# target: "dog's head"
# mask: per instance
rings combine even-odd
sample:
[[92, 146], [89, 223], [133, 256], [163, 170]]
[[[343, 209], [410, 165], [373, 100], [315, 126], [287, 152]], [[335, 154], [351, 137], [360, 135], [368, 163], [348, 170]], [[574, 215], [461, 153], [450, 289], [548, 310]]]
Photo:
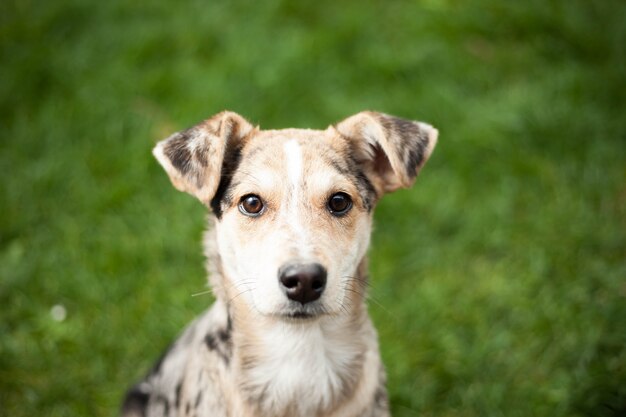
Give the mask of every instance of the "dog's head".
[[276, 316], [290, 320], [347, 313], [361, 301], [365, 293], [364, 277], [361, 270], [369, 242], [373, 209], [380, 197], [399, 188], [410, 186], [432, 152], [437, 140], [437, 130], [428, 124], [410, 121], [375, 112], [361, 112], [324, 130], [287, 129], [262, 131], [234, 112], [222, 112], [192, 128], [175, 134], [157, 144], [153, 152], [167, 172], [176, 188], [194, 195], [214, 212], [215, 234], [226, 302], [241, 303], [264, 316]]

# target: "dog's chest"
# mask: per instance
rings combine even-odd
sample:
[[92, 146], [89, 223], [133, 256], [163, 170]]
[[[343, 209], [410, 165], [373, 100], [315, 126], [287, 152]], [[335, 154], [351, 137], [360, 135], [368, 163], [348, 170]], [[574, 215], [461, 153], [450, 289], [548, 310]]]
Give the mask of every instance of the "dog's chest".
[[255, 348], [254, 359], [243, 371], [244, 381], [244, 388], [252, 400], [261, 405], [261, 411], [270, 415], [312, 416], [323, 410], [328, 410], [339, 400], [350, 394], [351, 389], [361, 374], [363, 346], [333, 326], [305, 326], [283, 325], [270, 330], [260, 336], [260, 346]]

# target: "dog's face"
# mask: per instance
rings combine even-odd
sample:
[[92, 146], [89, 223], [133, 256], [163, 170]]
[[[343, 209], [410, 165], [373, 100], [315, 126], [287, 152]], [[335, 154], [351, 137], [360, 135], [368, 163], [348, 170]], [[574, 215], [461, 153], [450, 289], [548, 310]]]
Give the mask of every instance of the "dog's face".
[[432, 151], [437, 139], [437, 131], [428, 125], [373, 112], [360, 113], [323, 131], [296, 129], [261, 131], [234, 113], [224, 112], [191, 129], [174, 135], [158, 144], [154, 152], [177, 188], [191, 193], [212, 209], [215, 216], [215, 233], [222, 274], [225, 302], [245, 305], [262, 315], [295, 320], [348, 313], [363, 297], [365, 290], [364, 278], [358, 272], [369, 243], [373, 207], [383, 194], [410, 185]]
[[[337, 314], [345, 303], [345, 294], [356, 274], [355, 269], [365, 254], [369, 242], [371, 211], [375, 193], [369, 181], [348, 168], [343, 150], [334, 143], [332, 132], [294, 131], [261, 132], [249, 139], [249, 143], [242, 151], [240, 164], [233, 174], [231, 184], [220, 202], [221, 219], [216, 224], [218, 248], [226, 275], [233, 278], [238, 291], [246, 291], [245, 295], [261, 314], [295, 315], [300, 317], [322, 313]], [[302, 286], [296, 297], [289, 298], [290, 275], [293, 287]], [[308, 278], [302, 276], [308, 274], [310, 282], [299, 282]]]

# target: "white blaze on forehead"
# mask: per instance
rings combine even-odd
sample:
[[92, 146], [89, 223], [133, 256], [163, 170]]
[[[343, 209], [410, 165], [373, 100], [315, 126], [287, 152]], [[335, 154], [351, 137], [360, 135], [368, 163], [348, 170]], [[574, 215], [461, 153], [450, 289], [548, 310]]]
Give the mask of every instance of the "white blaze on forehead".
[[290, 190], [286, 194], [288, 223], [293, 231], [297, 234], [296, 239], [299, 247], [297, 248], [301, 256], [305, 256], [310, 253], [308, 246], [307, 231], [302, 218], [302, 206], [303, 202], [301, 197], [303, 184], [302, 178], [303, 176], [303, 159], [301, 146], [297, 141], [292, 139], [285, 143], [283, 147], [287, 165], [287, 175]]
[[303, 167], [302, 164], [302, 151], [300, 146], [296, 140], [290, 140], [284, 144], [284, 148], [287, 165], [288, 177], [295, 193], [297, 193], [300, 185], [300, 180], [302, 176]]

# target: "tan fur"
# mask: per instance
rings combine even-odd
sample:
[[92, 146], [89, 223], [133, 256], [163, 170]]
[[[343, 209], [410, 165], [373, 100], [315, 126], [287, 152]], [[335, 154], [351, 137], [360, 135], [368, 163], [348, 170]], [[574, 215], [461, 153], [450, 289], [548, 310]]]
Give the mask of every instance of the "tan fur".
[[[377, 337], [364, 305], [368, 280], [366, 254], [370, 238], [373, 208], [382, 195], [398, 188], [410, 186], [432, 152], [437, 139], [437, 130], [428, 125], [374, 112], [362, 112], [322, 131], [301, 129], [260, 130], [235, 113], [223, 112], [192, 128], [171, 136], [158, 144], [153, 152], [177, 188], [193, 195], [214, 211], [205, 240], [210, 282], [218, 301], [188, 328], [149, 376], [128, 395], [124, 408], [125, 416], [139, 410], [146, 416], [168, 415], [234, 417], [316, 417], [388, 416], [384, 370], [379, 358]], [[321, 298], [303, 305], [287, 298], [280, 288], [277, 277], [283, 265], [317, 263], [328, 273]], [[329, 210], [329, 199], [337, 193], [345, 193], [352, 201], [351, 209], [340, 215]], [[241, 212], [240, 203], [249, 194], [260, 197], [264, 210], [254, 217]]]

